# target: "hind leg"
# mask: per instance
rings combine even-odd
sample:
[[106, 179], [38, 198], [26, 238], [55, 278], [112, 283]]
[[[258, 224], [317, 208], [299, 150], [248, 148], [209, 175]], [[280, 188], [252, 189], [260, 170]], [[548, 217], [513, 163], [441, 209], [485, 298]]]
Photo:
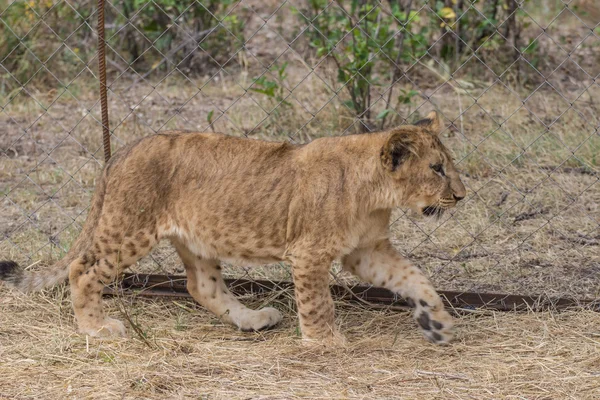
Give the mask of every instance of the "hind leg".
[[121, 321], [106, 316], [103, 309], [101, 299], [104, 286], [114, 281], [124, 269], [128, 267], [149, 252], [156, 242], [156, 237], [139, 231], [135, 236], [127, 237], [120, 239], [115, 236], [109, 241], [109, 235], [99, 236], [91, 249], [84, 255], [71, 262], [69, 279], [74, 312], [79, 332], [92, 336], [125, 336], [126, 332], [125, 327]]
[[179, 240], [171, 240], [185, 266], [187, 275], [187, 289], [197, 302], [218, 316], [221, 320], [234, 325], [244, 331], [256, 331], [269, 328], [281, 321], [282, 317], [281, 313], [274, 308], [268, 307], [258, 310], [252, 310], [240, 303], [237, 299], [228, 289], [223, 279], [220, 267], [217, 260], [202, 259], [194, 254]]

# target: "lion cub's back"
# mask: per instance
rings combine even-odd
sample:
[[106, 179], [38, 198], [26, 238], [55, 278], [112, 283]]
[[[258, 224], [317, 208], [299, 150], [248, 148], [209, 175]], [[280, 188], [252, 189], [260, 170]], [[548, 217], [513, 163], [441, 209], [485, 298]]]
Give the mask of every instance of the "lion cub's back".
[[217, 237], [220, 243], [228, 244], [226, 237], [238, 248], [264, 248], [259, 257], [280, 253], [285, 241], [287, 216], [293, 190], [295, 176], [294, 157], [297, 147], [290, 144], [238, 138], [219, 134], [187, 132], [178, 131], [152, 136], [117, 155], [110, 185], [128, 188], [127, 201], [122, 195], [125, 208], [133, 204], [159, 217], [159, 225], [162, 221], [173, 222], [204, 242]]

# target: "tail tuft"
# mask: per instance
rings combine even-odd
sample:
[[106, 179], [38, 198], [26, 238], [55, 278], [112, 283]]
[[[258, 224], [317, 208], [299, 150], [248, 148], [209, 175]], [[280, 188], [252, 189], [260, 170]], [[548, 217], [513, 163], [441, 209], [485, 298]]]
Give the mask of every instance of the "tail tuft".
[[0, 261], [0, 280], [5, 281], [13, 286], [19, 286], [20, 283], [23, 277], [23, 271], [16, 262], [12, 261]]

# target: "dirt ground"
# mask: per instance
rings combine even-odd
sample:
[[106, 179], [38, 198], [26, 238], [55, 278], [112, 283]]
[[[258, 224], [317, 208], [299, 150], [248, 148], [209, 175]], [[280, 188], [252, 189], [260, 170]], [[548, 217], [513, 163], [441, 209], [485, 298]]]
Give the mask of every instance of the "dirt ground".
[[[327, 349], [308, 347], [299, 340], [295, 313], [289, 310], [290, 303], [285, 301], [273, 304], [285, 312], [284, 322], [274, 330], [260, 333], [242, 333], [220, 323], [215, 317], [188, 300], [158, 301], [125, 298], [108, 300], [111, 314], [123, 319], [122, 310], [126, 309], [145, 336], [143, 340], [129, 329], [131, 339], [97, 340], [75, 334], [69, 300], [64, 290], [30, 297], [0, 288], [0, 399], [173, 399], [184, 398], [207, 399], [438, 399], [597, 399], [600, 392], [600, 313], [584, 310], [566, 312], [524, 313], [473, 312], [459, 317], [456, 341], [447, 347], [437, 347], [423, 340], [407, 313], [367, 309], [349, 304], [338, 304], [338, 321], [347, 339], [346, 347]], [[261, 306], [261, 300], [251, 299], [249, 305]]]

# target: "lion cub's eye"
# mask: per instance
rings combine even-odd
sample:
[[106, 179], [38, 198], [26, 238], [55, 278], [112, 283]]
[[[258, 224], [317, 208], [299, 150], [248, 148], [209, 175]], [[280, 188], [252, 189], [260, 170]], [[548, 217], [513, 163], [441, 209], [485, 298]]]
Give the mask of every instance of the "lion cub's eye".
[[430, 166], [434, 171], [442, 176], [445, 176], [445, 172], [444, 172], [442, 164], [435, 164]]

